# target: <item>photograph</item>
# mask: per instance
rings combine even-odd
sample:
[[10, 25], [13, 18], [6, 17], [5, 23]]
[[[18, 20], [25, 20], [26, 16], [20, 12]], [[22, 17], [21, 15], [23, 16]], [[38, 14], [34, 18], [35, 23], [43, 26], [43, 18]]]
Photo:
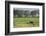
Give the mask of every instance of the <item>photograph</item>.
[[13, 26], [14, 28], [21, 27], [21, 28], [24, 27], [39, 27], [39, 9], [37, 8], [13, 8]]
[[27, 34], [40, 33], [44, 33], [44, 21], [45, 23], [44, 19], [45, 21], [44, 17], [44, 13], [45, 15], [44, 10], [44, 3], [31, 2], [25, 2], [13, 1], [5, 1], [5, 35], [10, 35], [23, 34]]

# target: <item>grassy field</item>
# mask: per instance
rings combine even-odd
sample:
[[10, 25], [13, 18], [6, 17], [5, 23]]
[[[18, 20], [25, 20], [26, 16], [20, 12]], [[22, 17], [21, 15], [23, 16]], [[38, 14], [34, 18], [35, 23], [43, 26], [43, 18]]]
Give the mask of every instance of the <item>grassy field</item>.
[[[19, 27], [38, 27], [39, 25], [39, 18], [37, 17], [38, 18], [34, 17], [28, 18], [24, 17], [26, 18], [13, 18], [13, 24], [14, 28]], [[29, 23], [31, 21], [34, 23]]]

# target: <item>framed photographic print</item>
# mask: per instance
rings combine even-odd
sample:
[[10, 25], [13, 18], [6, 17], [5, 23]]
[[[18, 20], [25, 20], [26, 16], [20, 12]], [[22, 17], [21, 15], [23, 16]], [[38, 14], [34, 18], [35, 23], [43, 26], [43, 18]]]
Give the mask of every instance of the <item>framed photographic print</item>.
[[45, 17], [44, 19], [45, 14], [44, 9], [45, 11], [44, 7], [44, 3], [40, 3], [32, 2], [25, 2], [13, 1], [5, 1], [5, 35], [10, 35], [23, 34], [28, 34], [32, 33], [30, 34], [37, 33], [44, 33], [44, 23], [45, 23], [44, 21]]

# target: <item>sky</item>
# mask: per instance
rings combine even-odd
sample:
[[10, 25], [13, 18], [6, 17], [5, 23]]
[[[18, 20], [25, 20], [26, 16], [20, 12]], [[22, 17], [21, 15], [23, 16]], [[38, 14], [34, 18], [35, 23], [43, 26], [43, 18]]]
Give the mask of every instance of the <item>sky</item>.
[[37, 8], [13, 8], [16, 10], [27, 10], [31, 11], [36, 10], [40, 10]]

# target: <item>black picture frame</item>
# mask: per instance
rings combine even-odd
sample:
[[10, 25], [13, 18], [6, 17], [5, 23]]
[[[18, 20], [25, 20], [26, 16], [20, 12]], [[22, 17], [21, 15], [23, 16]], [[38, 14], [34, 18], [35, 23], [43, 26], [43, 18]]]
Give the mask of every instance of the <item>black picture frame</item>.
[[[12, 35], [23, 34], [27, 34], [40, 33], [44, 33], [45, 29], [45, 10], [44, 5], [46, 4], [42, 3], [32, 2], [25, 2], [13, 1], [5, 1], [5, 35]], [[31, 31], [19, 32], [10, 32], [10, 15], [9, 17], [10, 13], [10, 6], [9, 5], [11, 4], [21, 4], [34, 5], [42, 5], [42, 9], [43, 7], [42, 11], [43, 15], [42, 13], [42, 26], [43, 24], [42, 28], [44, 28], [40, 31]]]

